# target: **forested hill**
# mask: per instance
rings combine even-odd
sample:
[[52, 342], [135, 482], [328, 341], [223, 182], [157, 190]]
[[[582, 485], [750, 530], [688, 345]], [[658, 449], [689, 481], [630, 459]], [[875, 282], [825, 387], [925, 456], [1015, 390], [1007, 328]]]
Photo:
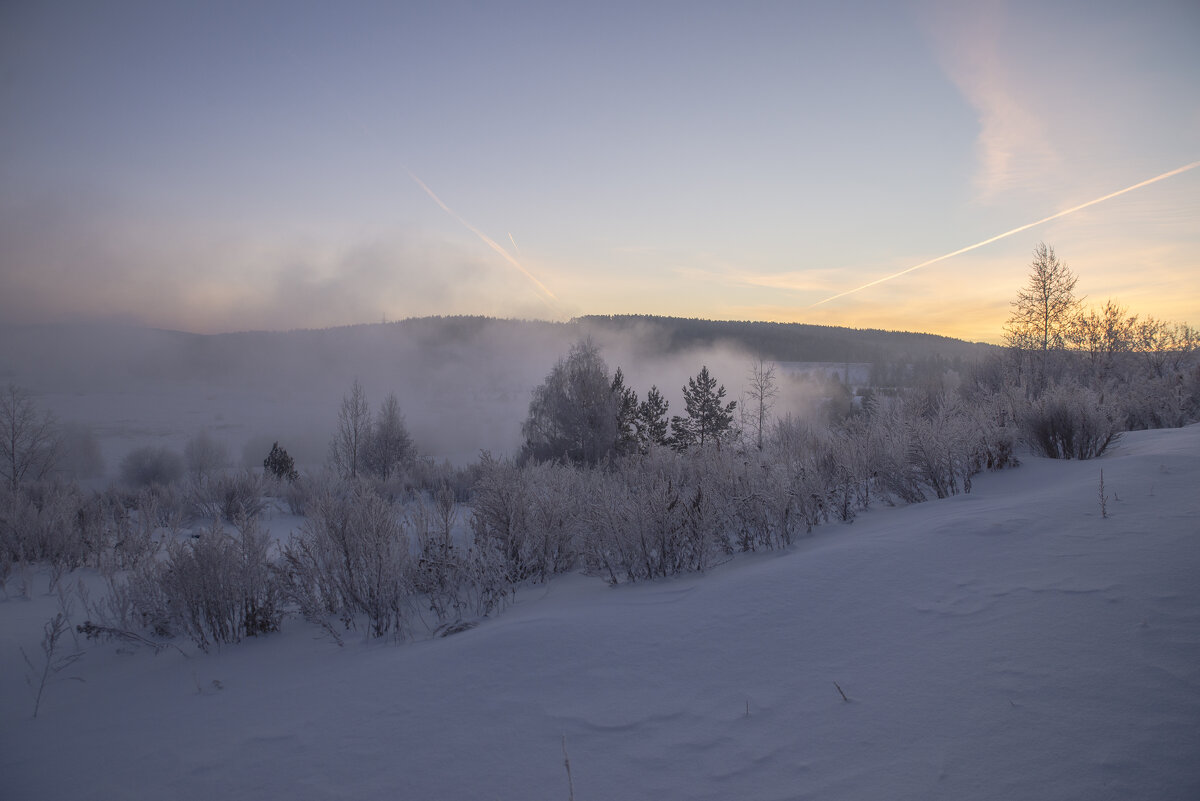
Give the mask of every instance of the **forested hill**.
[[575, 322], [589, 328], [633, 333], [653, 341], [667, 353], [720, 345], [731, 345], [763, 358], [778, 361], [885, 363], [925, 361], [930, 358], [975, 360], [996, 347], [930, 334], [790, 323], [742, 321], [723, 321], [643, 315], [592, 316], [579, 317]]
[[206, 335], [112, 326], [0, 326], [0, 379], [34, 385], [127, 378], [272, 380], [282, 374], [324, 374], [340, 380], [413, 365], [448, 367], [473, 365], [488, 371], [522, 362], [539, 378], [573, 341], [592, 335], [617, 365], [631, 359], [658, 360], [717, 349], [780, 362], [842, 362], [896, 365], [933, 361], [950, 363], [975, 361], [995, 347], [927, 334], [787, 323], [721, 321], [637, 315], [585, 316], [566, 322], [524, 321], [465, 316], [412, 318], [401, 321], [324, 329]]

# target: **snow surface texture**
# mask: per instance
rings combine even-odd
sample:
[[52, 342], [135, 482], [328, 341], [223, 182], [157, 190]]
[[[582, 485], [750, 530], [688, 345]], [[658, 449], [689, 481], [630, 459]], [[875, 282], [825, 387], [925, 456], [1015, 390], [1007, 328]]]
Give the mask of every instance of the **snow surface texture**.
[[[506, 613], [450, 638], [397, 645], [350, 638], [342, 649], [299, 620], [289, 621], [281, 634], [184, 659], [177, 651], [124, 653], [117, 645], [79, 642], [87, 653], [72, 672], [87, 681], [49, 684], [36, 720], [18, 647], [37, 659], [42, 625], [58, 608], [38, 573], [31, 601], [18, 598], [12, 578], [0, 611], [0, 797], [15, 799], [567, 799], [564, 734], [576, 799], [1200, 799], [1200, 425], [1184, 429], [1129, 434], [1112, 454], [1089, 463], [1029, 459], [1017, 470], [979, 477], [972, 495], [862, 515], [853, 525], [825, 525], [789, 552], [737, 558], [706, 575], [611, 588], [598, 579], [571, 575], [524, 591]], [[1103, 468], [1110, 517], [1101, 518], [1098, 490]]]

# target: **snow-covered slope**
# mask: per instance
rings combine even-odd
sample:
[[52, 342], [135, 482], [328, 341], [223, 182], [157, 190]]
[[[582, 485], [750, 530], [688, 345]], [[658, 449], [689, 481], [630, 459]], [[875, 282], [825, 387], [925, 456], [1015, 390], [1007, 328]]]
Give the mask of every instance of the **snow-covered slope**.
[[[35, 720], [18, 647], [36, 657], [41, 625], [58, 607], [35, 575], [33, 598], [0, 600], [0, 797], [16, 799], [567, 799], [564, 734], [576, 799], [1200, 799], [1200, 425], [1185, 429], [1131, 434], [1105, 459], [1079, 463], [1029, 459], [1017, 470], [979, 477], [972, 495], [905, 508], [873, 510], [851, 525], [827, 525], [789, 552], [737, 558], [704, 576], [610, 589], [598, 580], [575, 575], [524, 591], [514, 608], [474, 629], [445, 639], [396, 645], [349, 640], [341, 649], [298, 620], [280, 634], [204, 655], [121, 653], [115, 645], [79, 642], [87, 652], [74, 671], [87, 681], [50, 684]], [[1098, 491], [1103, 468], [1109, 518], [1101, 518]]]

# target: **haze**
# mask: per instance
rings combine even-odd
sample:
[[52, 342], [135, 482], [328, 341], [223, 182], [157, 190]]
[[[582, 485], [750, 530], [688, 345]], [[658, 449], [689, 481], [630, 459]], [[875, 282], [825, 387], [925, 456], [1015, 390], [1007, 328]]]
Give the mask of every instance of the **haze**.
[[1192, 169], [890, 280], [867, 284], [1198, 161], [1200, 148], [1200, 5], [1183, 0], [1132, 5], [1103, 3], [832, 3], [478, 4], [6, 3], [0, 11], [0, 318], [9, 323], [117, 321], [194, 332], [310, 328], [436, 314], [467, 314], [561, 320], [584, 314], [647, 313], [719, 319], [760, 319], [924, 331], [995, 343], [1036, 241], [1049, 241], [1080, 276], [1079, 293], [1174, 320], [1200, 320], [1200, 169]]

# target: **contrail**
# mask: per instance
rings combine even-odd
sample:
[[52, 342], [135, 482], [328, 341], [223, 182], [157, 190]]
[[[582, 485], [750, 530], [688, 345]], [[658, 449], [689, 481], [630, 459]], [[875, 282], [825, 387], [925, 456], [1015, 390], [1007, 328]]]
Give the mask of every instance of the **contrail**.
[[514, 247], [514, 251], [521, 256], [519, 247], [515, 241], [510, 231], [508, 235]]
[[406, 170], [410, 177], [439, 207], [478, 237], [533, 283], [544, 296], [543, 300], [549, 299], [548, 304], [558, 313], [561, 302], [552, 292], [499, 244], [483, 232], [467, 221], [449, 207], [419, 178], [410, 170]]
[[1005, 232], [982, 241], [905, 269], [901, 271], [875, 280], [855, 288], [834, 295], [812, 304], [808, 308], [812, 308], [891, 280], [922, 268], [984, 246], [1042, 224], [1062, 217], [1149, 185], [1188, 171], [1200, 166], [1200, 160], [1188, 164], [1136, 184]]

